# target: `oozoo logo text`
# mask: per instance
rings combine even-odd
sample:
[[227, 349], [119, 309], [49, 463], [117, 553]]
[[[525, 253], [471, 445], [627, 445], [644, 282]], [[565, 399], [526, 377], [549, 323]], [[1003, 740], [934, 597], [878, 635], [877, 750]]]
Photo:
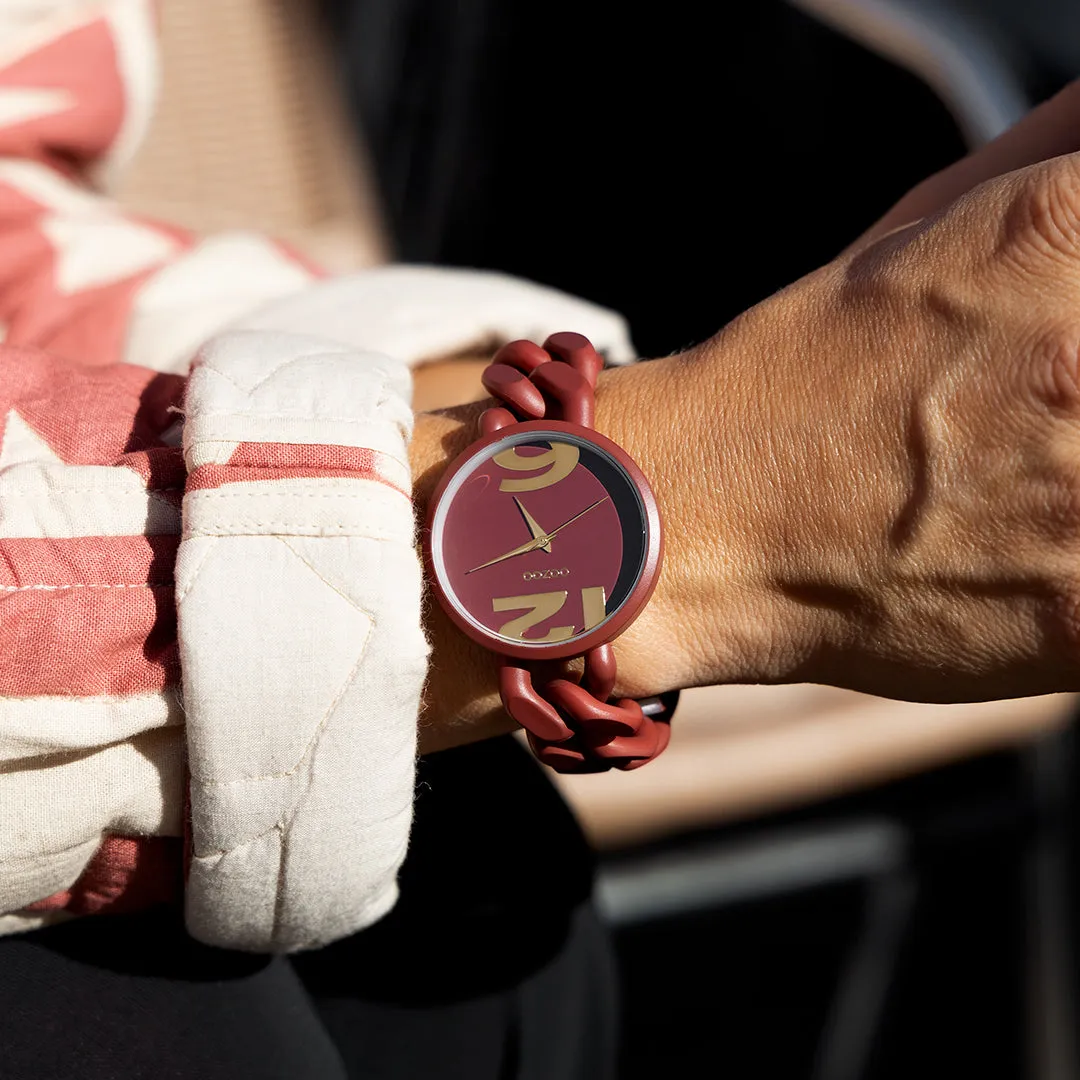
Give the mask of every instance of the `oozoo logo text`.
[[523, 581], [544, 580], [548, 580], [570, 576], [571, 571], [567, 567], [543, 570], [527, 571], [522, 574]]

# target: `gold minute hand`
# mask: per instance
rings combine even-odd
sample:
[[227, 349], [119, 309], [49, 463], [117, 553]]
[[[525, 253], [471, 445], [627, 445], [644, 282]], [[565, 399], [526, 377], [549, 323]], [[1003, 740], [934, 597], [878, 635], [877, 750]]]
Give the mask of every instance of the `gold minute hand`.
[[571, 524], [599, 505], [607, 500], [610, 496], [605, 496], [591, 504], [557, 527], [546, 535], [545, 539], [549, 540]]

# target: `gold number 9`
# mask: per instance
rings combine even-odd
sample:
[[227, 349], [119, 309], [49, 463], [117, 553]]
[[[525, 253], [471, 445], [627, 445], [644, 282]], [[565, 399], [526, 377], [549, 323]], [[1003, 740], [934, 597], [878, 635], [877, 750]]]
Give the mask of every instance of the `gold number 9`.
[[508, 478], [501, 481], [499, 490], [505, 492], [521, 492], [537, 490], [551, 486], [565, 478], [573, 471], [579, 460], [579, 448], [571, 443], [552, 442], [549, 450], [537, 455], [525, 456], [519, 454], [516, 446], [494, 456], [493, 460], [502, 468], [517, 472], [534, 471], [545, 468], [543, 473], [532, 477]]

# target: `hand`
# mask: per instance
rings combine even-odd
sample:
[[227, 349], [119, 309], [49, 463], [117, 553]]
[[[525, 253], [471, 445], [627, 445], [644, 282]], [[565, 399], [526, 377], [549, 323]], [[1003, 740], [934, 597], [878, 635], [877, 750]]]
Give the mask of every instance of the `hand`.
[[[700, 364], [729, 385], [721, 400], [738, 402], [696, 451], [720, 482], [720, 502], [739, 515], [739, 530], [720, 533], [706, 562], [724, 572], [728, 587], [772, 582], [774, 624], [789, 630], [752, 651], [769, 659], [755, 674], [760, 681], [808, 679], [916, 701], [976, 700], [1075, 689], [1080, 685], [1080, 156], [1066, 156], [988, 182], [945, 210], [848, 255], [752, 310], [698, 352]], [[743, 677], [722, 653], [709, 659], [707, 641], [724, 641], [723, 622], [713, 620], [699, 645], [702, 662], [714, 675]], [[683, 427], [699, 433], [710, 423], [700, 410]]]

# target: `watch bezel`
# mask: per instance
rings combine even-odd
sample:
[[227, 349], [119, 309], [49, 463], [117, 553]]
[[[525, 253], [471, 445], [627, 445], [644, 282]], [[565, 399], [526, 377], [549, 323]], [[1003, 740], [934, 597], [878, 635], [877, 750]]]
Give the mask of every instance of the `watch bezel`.
[[[659, 576], [663, 554], [663, 534], [659, 511], [649, 483], [632, 458], [616, 443], [592, 429], [556, 420], [537, 420], [508, 425], [474, 441], [450, 464], [433, 492], [422, 532], [422, 547], [427, 579], [442, 608], [458, 629], [491, 652], [518, 660], [552, 660], [578, 656], [598, 646], [615, 640], [633, 623], [653, 593]], [[457, 473], [495, 444], [509, 437], [532, 433], [546, 433], [568, 436], [591, 443], [614, 460], [624, 471], [639, 496], [647, 533], [641, 570], [637, 580], [618, 610], [592, 631], [565, 642], [526, 644], [513, 644], [466, 618], [448, 595], [438, 572], [432, 550], [432, 530], [440, 502]]]

